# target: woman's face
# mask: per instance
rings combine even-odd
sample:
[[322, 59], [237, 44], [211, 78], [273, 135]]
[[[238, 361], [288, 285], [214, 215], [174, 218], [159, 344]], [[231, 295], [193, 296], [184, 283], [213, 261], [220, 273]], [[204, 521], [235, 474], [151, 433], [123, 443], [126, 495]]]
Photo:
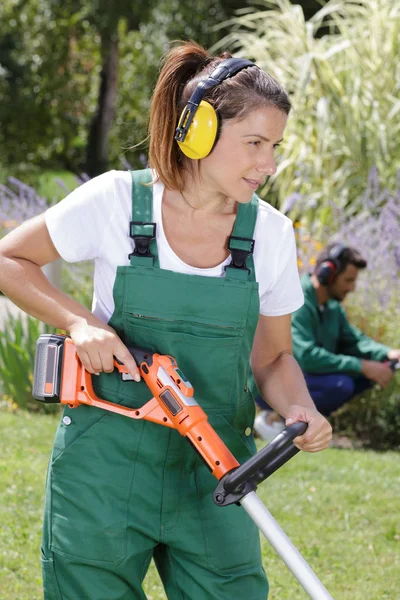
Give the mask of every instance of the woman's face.
[[209, 156], [201, 160], [200, 171], [200, 176], [208, 188], [213, 188], [217, 194], [223, 195], [238, 202], [247, 203], [253, 194], [264, 181], [266, 176], [273, 175], [276, 171], [274, 152], [276, 148], [282, 140], [288, 116], [282, 111], [272, 106], [254, 110], [243, 119], [239, 121], [233, 120], [228, 121], [223, 125], [219, 139]]

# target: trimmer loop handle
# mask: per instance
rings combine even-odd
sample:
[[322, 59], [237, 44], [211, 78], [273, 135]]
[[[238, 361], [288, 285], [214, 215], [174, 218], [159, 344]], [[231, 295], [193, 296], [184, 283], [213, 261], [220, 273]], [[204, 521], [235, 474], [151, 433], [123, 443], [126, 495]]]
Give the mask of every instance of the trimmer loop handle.
[[220, 506], [226, 506], [237, 502], [250, 492], [255, 490], [259, 484], [263, 481], [299, 452], [299, 449], [293, 444], [293, 440], [297, 437], [302, 435], [307, 429], [307, 423], [301, 422], [297, 422], [285, 428], [281, 433], [280, 433], [266, 446], [259, 452], [237, 468], [226, 475], [221, 479], [214, 493], [213, 498], [215, 503]]
[[396, 370], [400, 369], [400, 361], [397, 359], [391, 359], [387, 361], [388, 366], [390, 367], [392, 371], [396, 371]]

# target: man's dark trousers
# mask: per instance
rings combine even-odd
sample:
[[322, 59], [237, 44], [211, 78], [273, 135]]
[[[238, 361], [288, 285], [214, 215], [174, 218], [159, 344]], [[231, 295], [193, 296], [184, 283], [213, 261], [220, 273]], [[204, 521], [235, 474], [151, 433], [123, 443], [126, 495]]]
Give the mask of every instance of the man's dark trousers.
[[[328, 416], [354, 397], [372, 386], [373, 382], [362, 376], [354, 377], [344, 373], [320, 374], [304, 373], [305, 380], [310, 394], [318, 411], [325, 416]], [[271, 407], [263, 400], [261, 396], [257, 396], [255, 400], [258, 406], [264, 410], [271, 410]]]
[[328, 416], [354, 397], [372, 386], [372, 382], [363, 376], [353, 377], [344, 373], [320, 374], [304, 373], [305, 378], [309, 392], [319, 412], [325, 416]]

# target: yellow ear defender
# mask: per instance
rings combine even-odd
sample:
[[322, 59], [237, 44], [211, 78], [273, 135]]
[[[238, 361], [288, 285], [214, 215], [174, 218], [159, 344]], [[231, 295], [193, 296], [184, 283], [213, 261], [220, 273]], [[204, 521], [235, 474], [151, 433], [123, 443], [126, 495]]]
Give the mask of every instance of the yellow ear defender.
[[189, 158], [198, 160], [206, 157], [211, 151], [218, 137], [219, 123], [218, 116], [214, 108], [209, 102], [202, 100], [207, 90], [220, 84], [226, 79], [230, 78], [240, 71], [251, 66], [256, 66], [250, 61], [245, 59], [235, 58], [230, 58], [221, 62], [209, 76], [199, 82], [181, 114], [175, 134], [175, 139], [183, 153]]

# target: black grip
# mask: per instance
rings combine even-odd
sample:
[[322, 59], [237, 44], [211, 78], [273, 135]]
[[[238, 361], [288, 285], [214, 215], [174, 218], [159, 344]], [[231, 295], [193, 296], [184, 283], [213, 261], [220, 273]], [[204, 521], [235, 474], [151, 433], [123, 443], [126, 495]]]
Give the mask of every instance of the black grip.
[[393, 372], [400, 368], [400, 361], [399, 361], [396, 359], [392, 359], [387, 361], [388, 366], [392, 369]]
[[138, 366], [144, 362], [149, 366], [151, 366], [153, 362], [153, 351], [147, 350], [141, 348], [129, 346], [128, 349], [135, 361]]
[[[250, 478], [255, 477], [258, 484], [280, 467], [300, 450], [291, 443], [295, 438], [303, 434], [307, 428], [307, 424], [303, 422], [297, 422], [287, 427], [272, 440], [269, 444], [230, 474], [227, 475], [224, 484], [224, 488], [228, 493], [232, 491]], [[273, 464], [273, 470], [270, 469]]]
[[[153, 353], [150, 351], [135, 347], [128, 347], [128, 349], [135, 361], [137, 365], [145, 374], [149, 373], [148, 367], [152, 366], [153, 360]], [[134, 378], [122, 370], [122, 379], [125, 381], [130, 381]], [[124, 363], [116, 357], [114, 355], [114, 362], [120, 365], [124, 365]]]
[[221, 506], [226, 506], [237, 502], [248, 493], [256, 489], [257, 485], [263, 481], [299, 452], [299, 449], [292, 443], [295, 438], [304, 434], [308, 427], [307, 423], [301, 422], [297, 422], [285, 428], [281, 433], [280, 433], [265, 447], [259, 452], [237, 468], [223, 477], [219, 483], [214, 493], [214, 502]]

